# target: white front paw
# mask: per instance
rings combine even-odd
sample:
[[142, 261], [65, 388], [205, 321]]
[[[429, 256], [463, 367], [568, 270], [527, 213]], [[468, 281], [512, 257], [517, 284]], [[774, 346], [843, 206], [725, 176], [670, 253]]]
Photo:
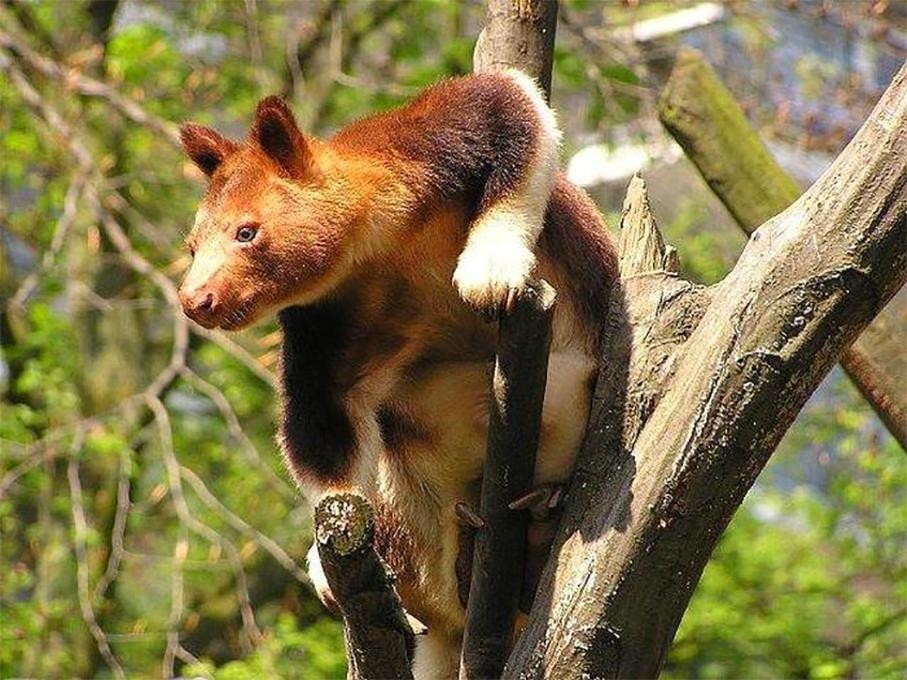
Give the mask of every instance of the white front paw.
[[488, 313], [495, 313], [511, 304], [515, 296], [519, 296], [525, 289], [535, 265], [535, 256], [527, 246], [518, 239], [509, 239], [498, 243], [485, 241], [467, 245], [460, 256], [453, 278], [453, 282], [463, 300], [478, 310]]

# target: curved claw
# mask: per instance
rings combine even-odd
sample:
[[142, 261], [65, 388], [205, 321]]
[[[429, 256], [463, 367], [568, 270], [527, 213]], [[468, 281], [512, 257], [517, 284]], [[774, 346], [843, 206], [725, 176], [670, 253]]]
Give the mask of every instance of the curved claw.
[[520, 291], [515, 288], [509, 288], [503, 309], [506, 314], [510, 314], [512, 312], [515, 305], [518, 299]]
[[538, 505], [544, 501], [547, 506], [546, 500], [549, 494], [548, 490], [542, 487], [538, 487], [517, 498], [507, 505], [512, 510], [525, 510]]
[[404, 610], [404, 613], [407, 620], [414, 635], [418, 636], [427, 634], [429, 630], [427, 626], [419, 620]]
[[484, 520], [465, 502], [458, 502], [455, 506], [455, 513], [459, 522], [463, 525], [478, 529], [479, 529], [485, 526]]
[[537, 486], [507, 505], [512, 510], [530, 510], [535, 514], [544, 515], [555, 509], [562, 503], [565, 489], [564, 484], [550, 483]]

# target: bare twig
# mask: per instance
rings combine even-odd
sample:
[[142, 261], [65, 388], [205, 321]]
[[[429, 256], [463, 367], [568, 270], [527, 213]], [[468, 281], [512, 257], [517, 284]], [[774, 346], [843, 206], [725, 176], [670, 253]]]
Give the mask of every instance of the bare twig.
[[92, 596], [89, 585], [89, 570], [86, 540], [89, 530], [85, 515], [81, 483], [79, 472], [79, 457], [84, 439], [81, 433], [73, 440], [67, 470], [67, 475], [72, 503], [71, 508], [75, 532], [73, 540], [76, 559], [78, 600], [83, 618], [102, 656], [115, 677], [125, 680], [126, 676], [121, 664], [111, 650], [106, 634], [98, 624], [92, 603]]
[[[412, 0], [387, 0], [380, 4], [376, 4], [375, 10], [368, 14], [367, 20], [347, 33], [343, 30], [343, 13], [338, 11], [331, 14], [332, 24], [329, 66], [331, 77], [335, 74], [349, 73], [360, 53], [362, 45], [366, 37], [375, 35], [385, 24], [396, 16], [399, 11], [412, 4]], [[315, 127], [320, 123], [328, 109], [330, 97], [324, 96], [320, 100], [311, 118]]]
[[77, 172], [68, 186], [63, 203], [63, 210], [56, 224], [50, 245], [43, 255], [40, 266], [30, 273], [11, 297], [7, 307], [12, 310], [21, 311], [24, 307], [25, 303], [36, 288], [40, 276], [53, 265], [56, 258], [63, 246], [70, 229], [76, 218], [78, 199], [87, 180], [85, 170]]
[[186, 466], [181, 466], [181, 474], [190, 484], [200, 499], [210, 508], [216, 512], [231, 526], [238, 531], [249, 536], [278, 562], [287, 571], [297, 580], [303, 583], [310, 583], [308, 576], [304, 570], [282, 549], [278, 543], [259, 530], [247, 523], [223, 504], [207, 487], [199, 476]]
[[248, 37], [250, 57], [255, 70], [257, 81], [262, 90], [266, 90], [268, 86], [267, 71], [265, 66], [257, 13], [257, 0], [244, 0], [245, 13], [246, 19], [246, 28]]
[[[193, 516], [184, 495], [182, 484], [182, 467], [177, 459], [172, 440], [172, 428], [167, 410], [156, 396], [148, 396], [146, 401], [158, 425], [162, 454], [167, 475], [167, 480], [174, 506], [182, 527], [196, 534], [225, 551], [232, 564], [237, 586], [237, 592], [244, 630], [244, 637], [240, 641], [247, 652], [262, 636], [254, 620], [245, 574], [238, 551], [232, 543]], [[179, 631], [184, 613], [182, 568], [189, 550], [188, 536], [181, 530], [174, 552], [172, 596], [170, 617], [168, 621], [168, 644], [164, 659], [165, 672], [169, 668], [169, 678], [173, 673], [173, 659], [180, 650]]]
[[217, 345], [244, 366], [261, 380], [273, 388], [277, 390], [277, 380], [275, 374], [260, 363], [258, 359], [247, 350], [229, 337], [218, 331], [209, 330], [191, 321], [190, 328], [193, 333]]
[[109, 190], [104, 197], [104, 204], [113, 211], [129, 218], [129, 223], [138, 229], [147, 240], [157, 248], [164, 250], [172, 245], [173, 240], [162, 232], [159, 227], [151, 222], [126, 200], [112, 185], [108, 185]]
[[298, 499], [297, 492], [283, 479], [276, 474], [273, 470], [260, 456], [256, 447], [242, 429], [235, 411], [222, 391], [214, 385], [202, 378], [195, 372], [183, 367], [181, 375], [189, 384], [209, 398], [220, 412], [229, 429], [231, 436], [241, 444], [241, 448], [249, 461], [264, 475], [271, 487], [276, 491], [289, 503], [296, 503]]
[[177, 126], [150, 113], [132, 99], [125, 96], [108, 84], [80, 73], [74, 69], [67, 71], [55, 62], [35, 52], [22, 40], [7, 31], [0, 30], [0, 47], [14, 51], [34, 70], [68, 88], [74, 89], [81, 94], [104, 99], [115, 109], [128, 119], [153, 130], [174, 146], [179, 146], [179, 136]]
[[286, 47], [286, 68], [284, 73], [283, 96], [289, 98], [293, 96], [297, 86], [303, 83], [304, 71], [315, 52], [329, 36], [332, 18], [343, 6], [345, 0], [331, 0], [322, 4], [321, 10], [304, 30], [307, 34], [307, 38], [303, 43], [300, 39], [299, 32], [295, 31]]
[[97, 583], [94, 593], [94, 599], [97, 600], [104, 597], [110, 585], [118, 576], [120, 564], [125, 553], [124, 544], [124, 538], [131, 506], [130, 493], [131, 489], [132, 461], [128, 451], [121, 452], [117, 488], [117, 504], [110, 539], [111, 548], [104, 573]]

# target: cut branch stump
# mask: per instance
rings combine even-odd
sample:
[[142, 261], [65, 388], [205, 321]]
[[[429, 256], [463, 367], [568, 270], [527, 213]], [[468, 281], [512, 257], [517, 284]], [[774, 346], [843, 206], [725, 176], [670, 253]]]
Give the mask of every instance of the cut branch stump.
[[392, 678], [397, 679], [412, 678], [411, 664], [414, 636], [386, 566], [374, 550], [374, 514], [368, 502], [360, 496], [349, 494], [327, 496], [318, 505], [315, 512], [315, 537], [323, 569], [332, 593], [343, 618], [349, 668], [348, 678], [358, 680]]

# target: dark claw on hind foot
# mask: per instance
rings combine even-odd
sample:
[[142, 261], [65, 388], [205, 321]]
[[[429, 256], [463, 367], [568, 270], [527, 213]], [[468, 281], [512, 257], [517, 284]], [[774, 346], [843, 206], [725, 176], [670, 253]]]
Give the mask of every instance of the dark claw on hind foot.
[[525, 494], [512, 501], [508, 506], [511, 510], [530, 510], [535, 514], [545, 515], [560, 505], [563, 499], [564, 492], [565, 488], [563, 484], [542, 484], [532, 489]]
[[477, 529], [484, 527], [485, 523], [483, 519], [465, 502], [458, 502], [455, 506], [455, 512], [458, 520], [462, 525], [471, 527]]

